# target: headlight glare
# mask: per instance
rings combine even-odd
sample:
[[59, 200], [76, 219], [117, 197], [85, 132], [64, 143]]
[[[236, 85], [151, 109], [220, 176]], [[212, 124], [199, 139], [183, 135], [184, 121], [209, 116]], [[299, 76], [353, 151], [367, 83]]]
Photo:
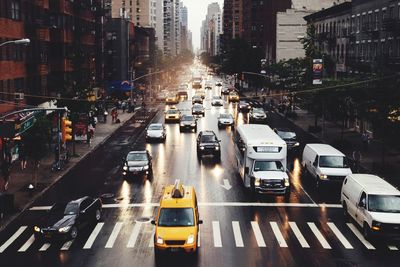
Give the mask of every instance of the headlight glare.
[[128, 170], [128, 166], [124, 165], [123, 168], [124, 171], [127, 171]]
[[290, 185], [289, 178], [285, 178], [284, 183], [285, 186], [288, 187]]
[[34, 231], [36, 232], [40, 232], [41, 229], [39, 228], [41, 227], [35, 226], [34, 227]]
[[194, 235], [192, 234], [190, 235], [189, 235], [187, 240], [187, 244], [193, 244], [194, 242]]
[[143, 167], [144, 170], [148, 170], [149, 168], [149, 166], [147, 165]]
[[158, 236], [156, 242], [158, 244], [163, 244], [164, 243], [162, 238]]
[[320, 177], [320, 179], [326, 179], [329, 177], [327, 175], [323, 174], [321, 174]]
[[200, 146], [200, 150], [204, 150], [204, 146]]
[[69, 231], [71, 227], [72, 226], [67, 226], [65, 227], [59, 228], [58, 232], [59, 231], [61, 233], [65, 233]]
[[261, 184], [261, 178], [255, 178], [255, 186], [260, 186]]

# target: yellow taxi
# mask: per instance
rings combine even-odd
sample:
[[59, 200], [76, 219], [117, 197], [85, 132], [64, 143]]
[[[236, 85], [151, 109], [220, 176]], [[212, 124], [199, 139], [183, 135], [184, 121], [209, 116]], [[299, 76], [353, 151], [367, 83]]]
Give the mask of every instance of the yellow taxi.
[[228, 97], [228, 101], [231, 102], [239, 102], [240, 98], [237, 92], [230, 92]]
[[198, 208], [196, 194], [194, 188], [195, 187], [182, 185], [178, 179], [174, 185], [170, 185], [165, 188], [160, 202], [160, 206], [157, 215], [156, 220], [151, 221], [152, 224], [156, 226], [154, 238], [154, 249], [156, 255], [161, 252], [178, 252], [180, 251], [193, 253], [197, 252], [198, 241], [199, 225], [203, 223], [199, 218]]
[[170, 93], [166, 98], [166, 104], [169, 105], [174, 104], [178, 104], [179, 102], [179, 101], [178, 97], [174, 94]]

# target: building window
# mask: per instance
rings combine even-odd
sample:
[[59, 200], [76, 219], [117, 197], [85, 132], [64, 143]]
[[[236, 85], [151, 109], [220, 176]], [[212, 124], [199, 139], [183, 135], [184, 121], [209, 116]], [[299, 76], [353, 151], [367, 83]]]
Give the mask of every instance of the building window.
[[360, 32], [360, 16], [358, 16], [357, 19], [356, 24], [357, 22], [357, 32]]
[[14, 20], [20, 20], [20, 2], [16, 0], [12, 1], [11, 0], [10, 7], [10, 18]]
[[390, 6], [392, 7], [389, 7], [389, 17], [390, 19], [394, 19], [394, 6]]
[[375, 20], [374, 18], [375, 26], [375, 30], [378, 30], [379, 22], [379, 12], [377, 12], [379, 11], [375, 12]]

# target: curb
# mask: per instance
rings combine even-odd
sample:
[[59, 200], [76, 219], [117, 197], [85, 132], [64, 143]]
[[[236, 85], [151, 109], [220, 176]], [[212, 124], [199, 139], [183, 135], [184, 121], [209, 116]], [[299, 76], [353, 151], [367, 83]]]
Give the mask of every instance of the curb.
[[132, 119], [135, 114], [136, 113], [132, 113], [132, 115], [123, 123], [121, 123], [119, 127], [118, 127], [107, 136], [101, 142], [94, 146], [91, 150], [86, 152], [81, 158], [80, 160], [69, 166], [65, 169], [64, 173], [57, 176], [49, 185], [36, 195], [26, 204], [24, 206], [16, 215], [10, 217], [5, 223], [5, 224], [0, 227], [0, 232], [7, 228], [10, 223], [12, 222], [24, 213], [35, 201], [41, 197], [51, 188], [57, 183], [68, 173], [75, 168], [77, 164], [84, 160], [112, 137], [119, 129], [125, 125]]

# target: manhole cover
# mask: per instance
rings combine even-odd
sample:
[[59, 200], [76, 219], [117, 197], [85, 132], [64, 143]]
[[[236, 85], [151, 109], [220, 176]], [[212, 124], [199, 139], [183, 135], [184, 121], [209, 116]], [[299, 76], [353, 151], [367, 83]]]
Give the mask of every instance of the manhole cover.
[[137, 222], [146, 223], [151, 221], [151, 218], [146, 217], [142, 217], [135, 220]]
[[114, 196], [114, 194], [112, 193], [104, 193], [106, 194], [102, 194], [101, 197], [101, 198], [106, 199], [113, 198]]

